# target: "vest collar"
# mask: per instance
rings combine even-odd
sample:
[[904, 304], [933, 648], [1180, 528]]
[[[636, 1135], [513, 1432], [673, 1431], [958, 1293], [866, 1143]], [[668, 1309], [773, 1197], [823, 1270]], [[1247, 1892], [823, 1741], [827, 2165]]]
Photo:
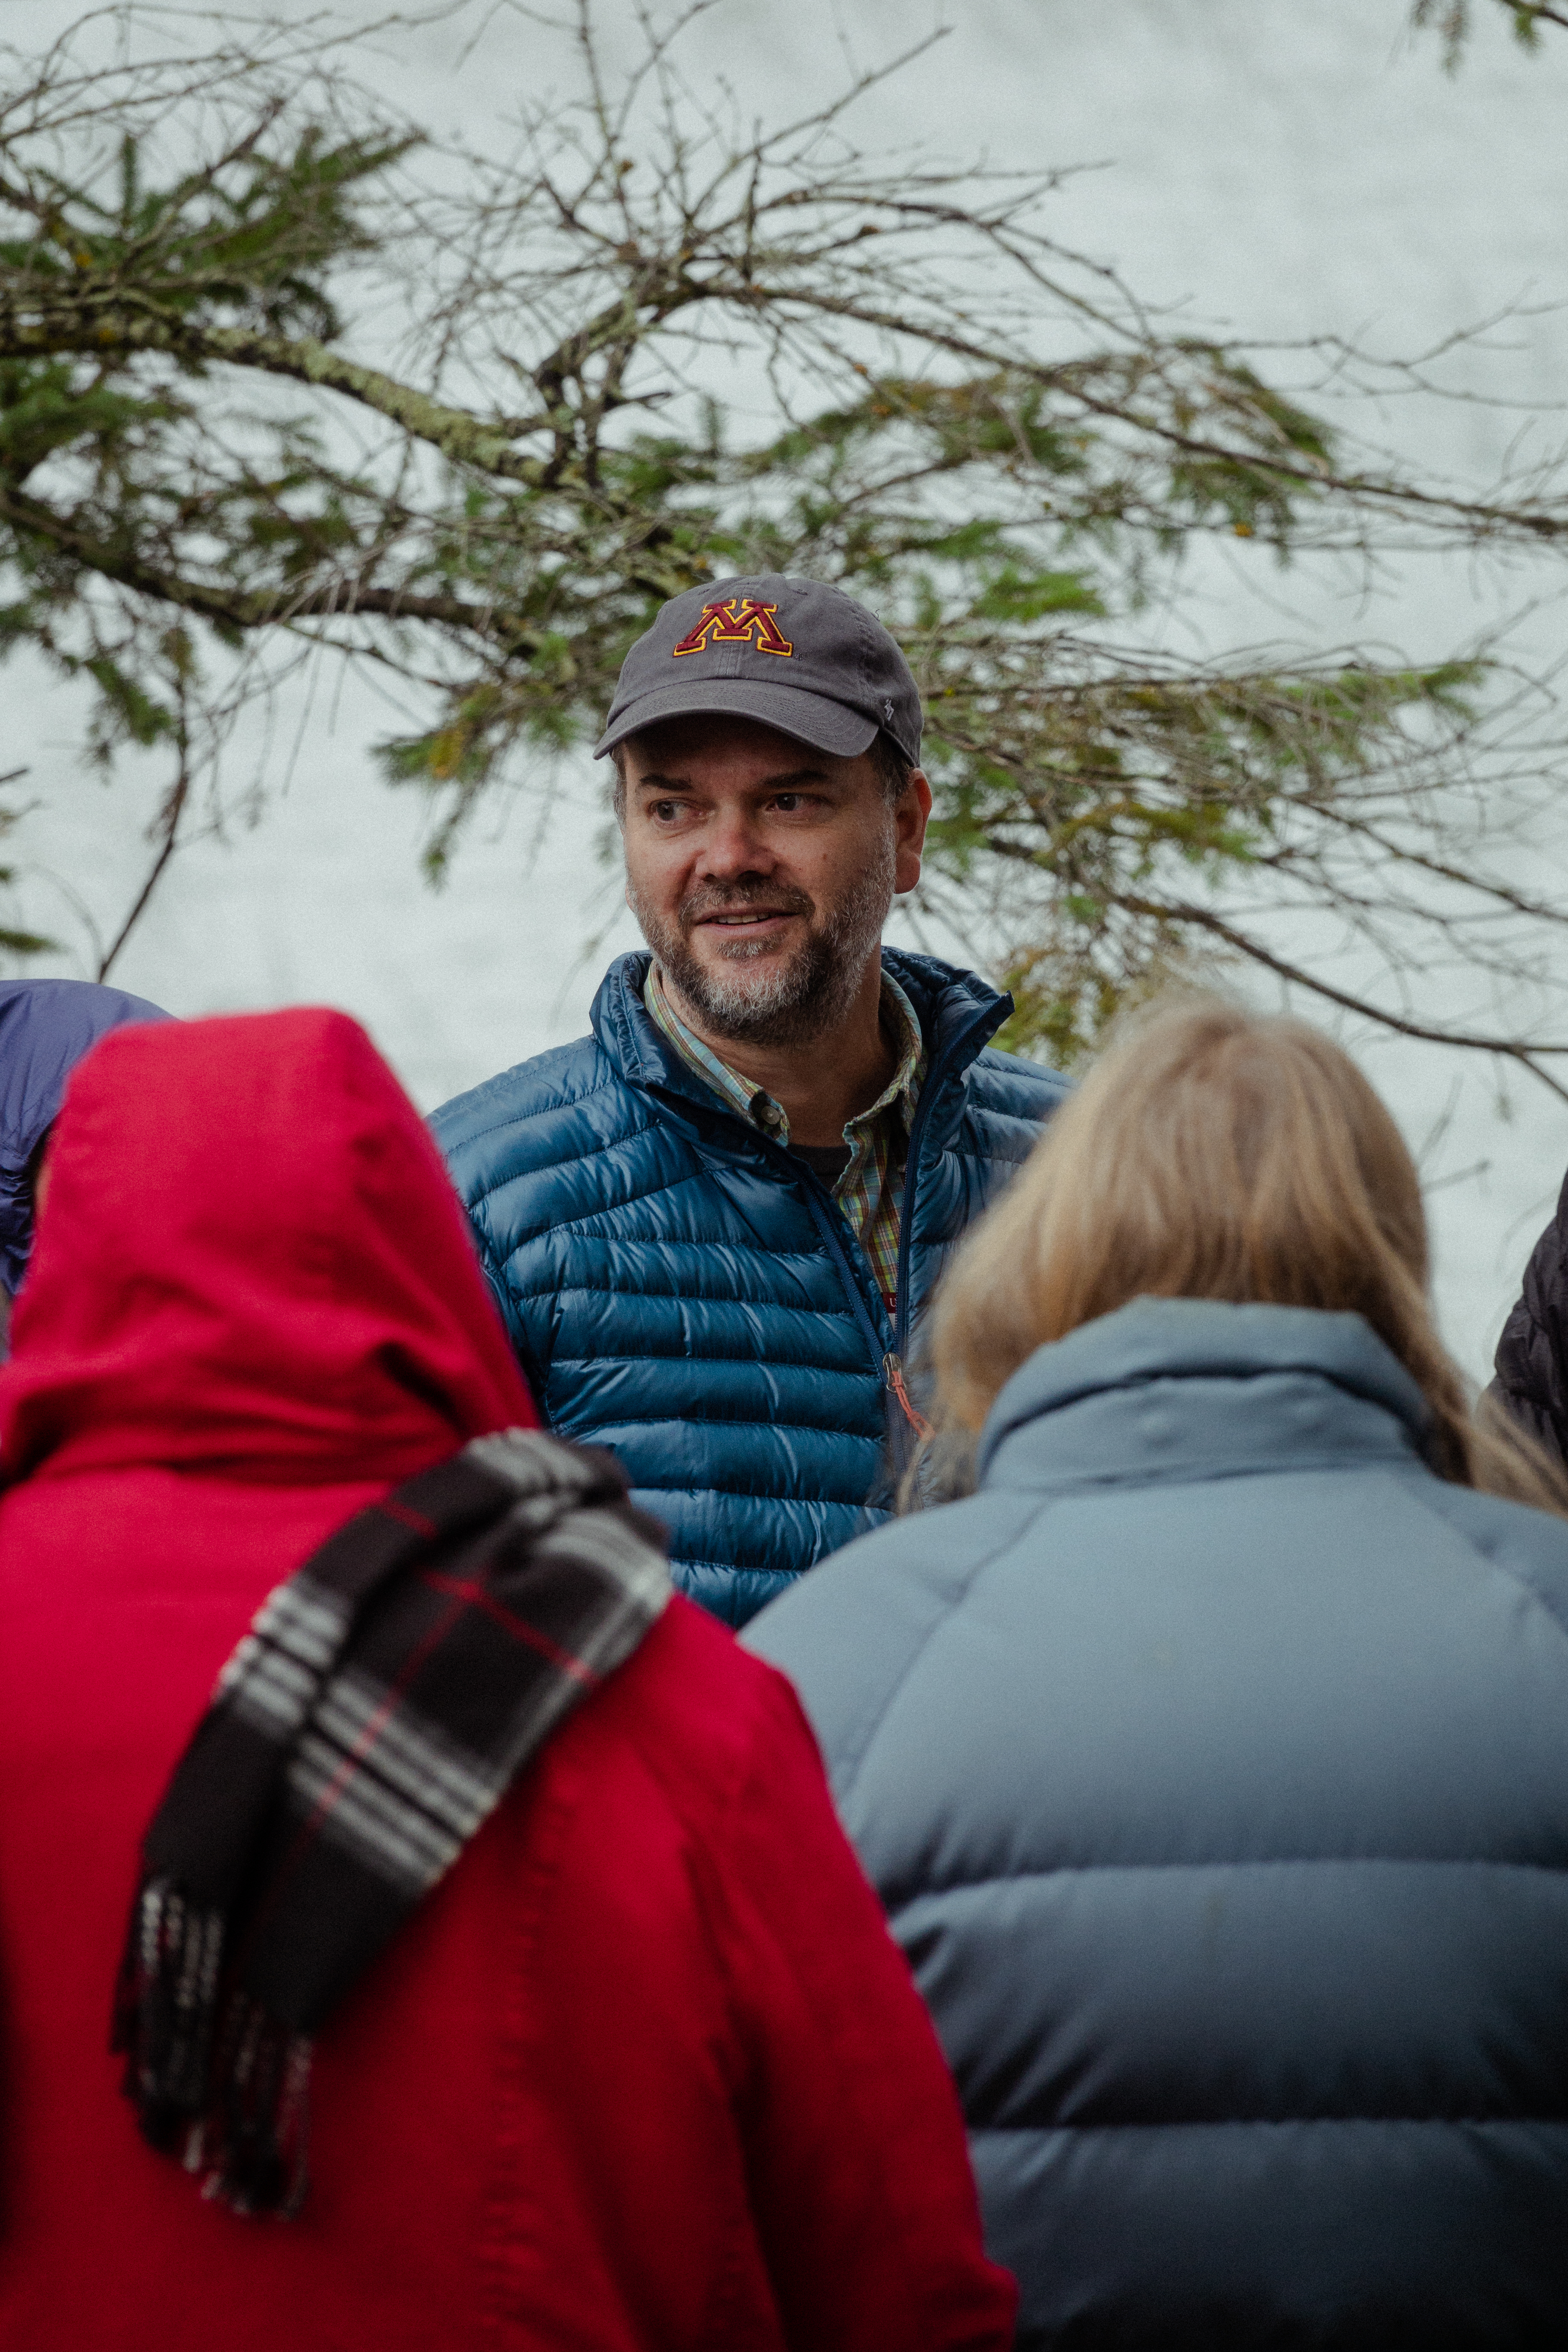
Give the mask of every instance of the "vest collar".
[[[922, 1128], [941, 1118], [935, 1089], [963, 1076], [1013, 1008], [1013, 998], [993, 989], [977, 975], [925, 956], [883, 947], [883, 964], [909, 997], [921, 1024], [930, 1063], [921, 1097]], [[646, 950], [622, 955], [611, 965], [594, 1001], [590, 1018], [597, 1044], [626, 1083], [657, 1095], [680, 1118], [689, 1121], [694, 1109], [739, 1126], [744, 1124], [725, 1109], [712, 1089], [690, 1068], [648, 1015], [642, 992], [652, 959]]]

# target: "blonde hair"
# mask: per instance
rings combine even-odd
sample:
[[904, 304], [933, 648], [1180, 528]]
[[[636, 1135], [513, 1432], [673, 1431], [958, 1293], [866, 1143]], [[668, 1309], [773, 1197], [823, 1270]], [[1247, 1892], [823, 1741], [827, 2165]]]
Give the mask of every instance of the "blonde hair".
[[1110, 1049], [1054, 1119], [1005, 1196], [964, 1243], [938, 1295], [928, 1336], [939, 1453], [972, 1444], [1001, 1386], [1034, 1350], [1141, 1295], [1283, 1304], [1361, 1314], [1415, 1380], [1433, 1414], [1429, 1457], [1441, 1476], [1568, 1516], [1568, 1477], [1500, 1411], [1471, 1413], [1462, 1376], [1439, 1342], [1427, 1301], [1428, 1238], [1416, 1170], [1389, 1112], [1349, 1056], [1327, 1036], [1297, 1020], [1256, 1015], [1216, 998], [1188, 998], [1159, 1007]]

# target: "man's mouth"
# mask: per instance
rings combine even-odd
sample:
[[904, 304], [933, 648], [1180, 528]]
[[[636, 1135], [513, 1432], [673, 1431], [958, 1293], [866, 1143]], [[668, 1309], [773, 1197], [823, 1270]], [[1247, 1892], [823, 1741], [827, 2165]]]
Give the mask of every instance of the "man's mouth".
[[721, 929], [731, 934], [754, 935], [798, 917], [794, 909], [750, 908], [728, 912], [721, 911], [709, 914], [699, 919], [697, 927]]

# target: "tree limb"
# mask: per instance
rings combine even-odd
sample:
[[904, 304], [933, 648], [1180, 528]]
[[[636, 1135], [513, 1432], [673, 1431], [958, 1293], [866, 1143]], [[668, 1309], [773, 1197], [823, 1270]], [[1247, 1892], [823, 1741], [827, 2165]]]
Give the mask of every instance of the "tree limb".
[[1540, 1066], [1538, 1055], [1568, 1054], [1568, 1045], [1537, 1044], [1418, 1023], [1340, 988], [1272, 950], [1211, 909], [1180, 901], [1156, 901], [1118, 891], [1111, 901], [1129, 913], [1204, 929], [1274, 974], [1384, 1028], [1423, 1042], [1477, 1050], [1515, 1060], [1567, 1103], [1568, 1086]]

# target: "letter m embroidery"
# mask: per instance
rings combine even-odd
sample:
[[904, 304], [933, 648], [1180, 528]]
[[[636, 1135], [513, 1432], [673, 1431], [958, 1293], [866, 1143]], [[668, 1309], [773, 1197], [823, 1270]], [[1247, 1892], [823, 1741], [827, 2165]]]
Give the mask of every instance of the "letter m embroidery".
[[675, 657], [698, 652], [711, 645], [747, 643], [778, 656], [793, 656], [793, 643], [782, 635], [774, 617], [778, 607], [751, 599], [713, 602], [704, 606], [697, 625], [672, 649]]

